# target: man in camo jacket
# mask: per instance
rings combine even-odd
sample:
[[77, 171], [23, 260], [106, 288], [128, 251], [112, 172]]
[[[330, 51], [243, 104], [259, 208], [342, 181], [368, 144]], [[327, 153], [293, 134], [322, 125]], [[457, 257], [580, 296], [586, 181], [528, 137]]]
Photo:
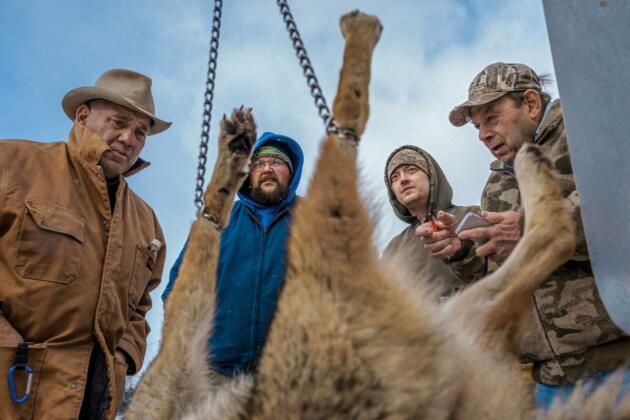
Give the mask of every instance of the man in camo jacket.
[[[556, 171], [555, 175], [577, 227], [577, 248], [570, 260], [550, 275], [535, 293], [531, 312], [521, 331], [534, 331], [521, 337], [522, 360], [533, 362], [533, 376], [536, 382], [536, 399], [539, 406], [547, 406], [555, 397], [567, 394], [576, 382], [585, 381], [588, 387], [596, 384], [611, 371], [630, 359], [630, 338], [612, 322], [601, 301], [593, 277], [580, 212], [580, 204], [573, 176], [560, 102], [542, 90], [541, 78], [528, 65], [495, 63], [482, 70], [474, 79], [469, 88], [469, 100], [450, 111], [449, 122], [458, 127], [471, 121], [478, 130], [480, 139], [497, 160], [490, 165], [491, 173], [481, 197], [482, 216], [492, 226], [462, 231], [458, 237], [454, 236], [455, 219], [446, 213], [439, 213], [441, 231], [433, 233], [429, 224], [419, 226], [415, 234], [424, 238], [425, 246], [434, 256], [445, 260], [456, 274], [467, 283], [494, 271], [508, 257], [522, 235], [523, 219], [519, 190], [512, 165], [518, 149], [525, 141], [539, 145], [551, 161]], [[467, 246], [470, 240], [477, 240], [474, 246]], [[630, 382], [630, 370], [626, 371], [626, 380]]]

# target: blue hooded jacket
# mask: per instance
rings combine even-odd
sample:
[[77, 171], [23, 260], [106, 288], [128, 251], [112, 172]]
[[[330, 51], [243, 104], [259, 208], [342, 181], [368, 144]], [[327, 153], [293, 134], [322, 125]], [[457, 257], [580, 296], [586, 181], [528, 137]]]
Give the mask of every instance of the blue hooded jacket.
[[[227, 376], [233, 376], [240, 372], [249, 372], [254, 369], [262, 351], [283, 283], [286, 265], [286, 247], [291, 219], [291, 211], [296, 201], [296, 192], [301, 176], [303, 161], [303, 153], [297, 142], [287, 136], [266, 132], [257, 141], [255, 149], [273, 141], [284, 144], [289, 151], [293, 167], [293, 171], [287, 195], [281, 203], [270, 207], [262, 206], [248, 197], [243, 188], [238, 194], [239, 200], [234, 204], [229, 224], [222, 233], [217, 271], [215, 319], [213, 333], [209, 340], [209, 348], [212, 364], [215, 370]], [[170, 272], [169, 281], [162, 295], [164, 305], [176, 281], [186, 248], [186, 243]]]

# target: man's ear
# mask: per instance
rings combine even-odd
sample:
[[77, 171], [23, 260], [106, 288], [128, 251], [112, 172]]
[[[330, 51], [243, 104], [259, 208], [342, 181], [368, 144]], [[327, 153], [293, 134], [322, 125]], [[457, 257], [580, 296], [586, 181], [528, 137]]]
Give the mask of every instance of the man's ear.
[[86, 126], [86, 121], [91, 112], [89, 107], [85, 104], [81, 104], [76, 110], [75, 113], [75, 117], [74, 121], [79, 124], [85, 126]]
[[524, 92], [524, 102], [526, 109], [528, 115], [532, 120], [537, 121], [543, 112], [543, 102], [539, 91], [533, 89], [529, 89]]

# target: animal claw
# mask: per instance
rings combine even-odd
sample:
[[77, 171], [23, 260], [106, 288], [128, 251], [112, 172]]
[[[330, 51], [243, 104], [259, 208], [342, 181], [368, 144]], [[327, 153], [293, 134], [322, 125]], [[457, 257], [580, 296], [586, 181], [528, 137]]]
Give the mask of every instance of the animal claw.
[[229, 120], [228, 119], [224, 119], [223, 122], [224, 129], [226, 133], [231, 135], [235, 134], [237, 130], [235, 129], [237, 128], [236, 124]]

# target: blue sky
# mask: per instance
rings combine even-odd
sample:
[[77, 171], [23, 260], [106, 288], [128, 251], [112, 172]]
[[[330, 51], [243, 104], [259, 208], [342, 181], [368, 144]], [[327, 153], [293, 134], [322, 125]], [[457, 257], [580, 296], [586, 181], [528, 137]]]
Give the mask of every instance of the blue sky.
[[[193, 198], [211, 17], [211, 1], [111, 0], [106, 2], [67, 0], [1, 0], [0, 5], [0, 138], [25, 138], [44, 141], [65, 140], [71, 124], [60, 108], [61, 97], [73, 87], [91, 85], [106, 68], [130, 68], [152, 76], [158, 116], [175, 123], [167, 132], [150, 138], [142, 154], [153, 166], [128, 180], [133, 189], [154, 207], [166, 234], [168, 253], [164, 282], [154, 294], [154, 307], [149, 316], [153, 331], [149, 338], [148, 358], [157, 352], [162, 313], [159, 296], [172, 263], [184, 241], [194, 215]], [[466, 99], [468, 83], [481, 68], [494, 61], [525, 62], [538, 71], [554, 73], [541, 2], [514, 0], [499, 1], [357, 0], [292, 1], [290, 5], [329, 105], [333, 100], [344, 45], [336, 22], [343, 13], [357, 8], [380, 17], [385, 28], [374, 56], [371, 92], [371, 117], [360, 148], [361, 185], [379, 223], [375, 239], [380, 247], [403, 227], [390, 210], [382, 180], [383, 164], [390, 151], [403, 144], [414, 144], [426, 149], [437, 158], [453, 186], [457, 204], [477, 204], [491, 160], [472, 127], [454, 128], [446, 120], [450, 108]], [[225, 1], [210, 144], [216, 140], [218, 118], [240, 104], [253, 107], [260, 132], [272, 131], [290, 135], [302, 144], [306, 159], [300, 193], [304, 193], [312, 172], [323, 130], [274, 0]], [[213, 162], [215, 148], [211, 145], [209, 163]]]

